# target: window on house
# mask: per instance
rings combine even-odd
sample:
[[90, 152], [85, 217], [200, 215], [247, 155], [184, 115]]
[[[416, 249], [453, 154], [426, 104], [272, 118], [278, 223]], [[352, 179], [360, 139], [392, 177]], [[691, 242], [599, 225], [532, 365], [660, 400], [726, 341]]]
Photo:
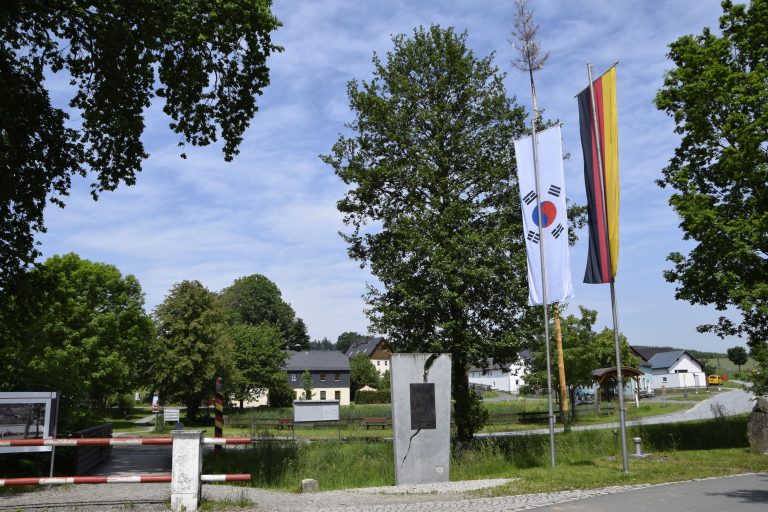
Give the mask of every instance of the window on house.
[[334, 393], [335, 400], [340, 400], [341, 398], [341, 392], [337, 390]]
[[320, 381], [322, 382], [326, 381], [326, 374], [324, 373], [320, 373]]
[[320, 391], [320, 400], [326, 400], [326, 391]]
[[340, 381], [340, 373], [336, 372], [338, 373], [335, 373], [334, 378], [335, 381]]
[[388, 361], [386, 359], [384, 362], [385, 367], [386, 366], [388, 365]]
[[292, 382], [296, 382], [297, 380], [297, 374], [293, 373], [292, 375], [291, 373], [291, 380]]
[[667, 382], [667, 377], [662, 377], [662, 382]]
[[380, 367], [381, 362], [382, 361], [378, 360], [376, 362], [378, 367], [379, 365]]

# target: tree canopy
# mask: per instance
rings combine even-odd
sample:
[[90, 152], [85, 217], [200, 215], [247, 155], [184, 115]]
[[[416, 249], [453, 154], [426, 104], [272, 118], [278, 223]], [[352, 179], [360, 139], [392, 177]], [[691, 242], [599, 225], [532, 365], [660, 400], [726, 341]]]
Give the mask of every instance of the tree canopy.
[[111, 395], [131, 392], [144, 384], [142, 378], [154, 330], [151, 319], [143, 310], [144, 299], [140, 284], [133, 275], [123, 276], [115, 266], [85, 260], [74, 254], [52, 257], [26, 272], [17, 275], [0, 293], [0, 337], [3, 341], [3, 356], [0, 362], [0, 389], [8, 391], [50, 390], [62, 393], [62, 426], [64, 430], [77, 424], [88, 409], [82, 404], [89, 404], [94, 412], [103, 411]]
[[[204, 146], [223, 138], [223, 156], [228, 162], [237, 154], [244, 132], [257, 110], [256, 99], [269, 84], [268, 56], [281, 49], [272, 43], [271, 33], [281, 25], [271, 11], [271, 0], [210, 1], [204, 0], [111, 0], [93, 3], [82, 0], [39, 2], [13, 0], [0, 3], [0, 182], [0, 286], [39, 255], [34, 242], [35, 233], [45, 232], [43, 212], [48, 201], [62, 207], [74, 176], [94, 175], [91, 190], [93, 198], [122, 184], [133, 185], [147, 155], [141, 139], [145, 127], [144, 112], [156, 96], [163, 99], [171, 130], [179, 136], [179, 145]], [[53, 104], [45, 80], [58, 73], [74, 87], [67, 111]]]
[[265, 322], [276, 326], [281, 331], [284, 340], [283, 347], [292, 350], [305, 350], [309, 348], [310, 341], [304, 321], [297, 317], [292, 307], [282, 299], [282, 295], [276, 284], [261, 274], [253, 274], [236, 280], [231, 286], [222, 290], [221, 295], [222, 302], [231, 322], [235, 324], [241, 323], [255, 326]]
[[287, 377], [283, 368], [287, 353], [281, 349], [285, 338], [277, 326], [264, 322], [256, 326], [248, 324], [238, 324], [230, 328], [228, 333], [233, 342], [235, 366], [238, 370], [234, 387], [236, 391], [235, 396], [242, 401], [259, 396], [268, 389], [277, 387], [280, 381], [286, 381]]
[[[573, 402], [575, 389], [580, 386], [590, 387], [594, 384], [592, 373], [594, 369], [616, 367], [614, 335], [611, 329], [605, 328], [598, 333], [593, 329], [597, 319], [597, 312], [579, 305], [580, 317], [571, 314], [561, 320], [565, 377], [571, 399]], [[525, 380], [528, 384], [546, 389], [546, 369], [545, 354], [537, 352], [534, 357], [531, 375]], [[637, 358], [632, 355], [628, 341], [624, 335], [620, 334], [619, 341], [622, 366], [634, 366], [638, 364]], [[557, 358], [553, 358], [553, 389], [558, 389], [559, 377]]]
[[351, 231], [342, 235], [349, 245], [349, 256], [369, 266], [382, 287], [370, 286], [366, 298], [373, 330], [385, 335], [395, 351], [451, 352], [457, 437], [467, 441], [478, 427], [466, 370], [491, 356], [498, 361], [515, 360], [526, 320], [538, 317], [527, 305], [526, 259], [522, 233], [520, 200], [515, 175], [513, 140], [525, 134], [525, 112], [505, 91], [500, 73], [490, 57], [477, 58], [466, 44], [466, 35], [436, 26], [415, 29], [412, 37], [397, 35], [385, 59], [373, 56], [373, 78], [370, 82], [353, 80], [348, 85], [349, 102], [356, 119], [348, 125], [351, 135], [340, 137], [324, 160], [350, 188], [337, 205]]
[[735, 346], [727, 350], [727, 356], [730, 361], [735, 364], [739, 367], [739, 374], [741, 371], [741, 366], [748, 362], [749, 356], [746, 349], [741, 346]]
[[234, 355], [235, 349], [232, 337], [226, 335], [227, 326], [224, 313], [218, 302], [216, 293], [210, 291], [197, 281], [183, 281], [174, 285], [163, 302], [156, 307], [153, 314], [157, 330], [157, 337], [151, 348], [147, 373], [148, 379], [159, 392], [161, 401], [165, 403], [178, 401], [186, 405], [188, 418], [196, 418], [202, 400], [213, 397], [216, 377], [223, 377], [226, 392], [234, 392], [233, 383], [239, 383]]
[[660, 186], [674, 189], [669, 203], [679, 216], [684, 239], [695, 244], [688, 254], [674, 252], [667, 257], [675, 266], [664, 274], [668, 281], [677, 283], [676, 298], [695, 304], [711, 304], [721, 311], [731, 308], [741, 314], [740, 322], [721, 316], [717, 323], [698, 327], [701, 332], [711, 331], [721, 336], [734, 335], [746, 336], [751, 347], [768, 340], [768, 122], [766, 107], [768, 100], [768, 0], [753, 0], [746, 6], [724, 1], [720, 21], [721, 37], [706, 28], [701, 35], [686, 35], [671, 43], [669, 55], [675, 66], [665, 77], [664, 86], [656, 96], [656, 106], [674, 118], [676, 125], [675, 131], [682, 136], [680, 144], [658, 182]]
[[365, 354], [357, 354], [349, 359], [350, 371], [351, 390], [352, 396], [359, 389], [365, 386], [369, 386], [373, 388], [378, 388], [380, 379], [379, 374], [376, 368]]

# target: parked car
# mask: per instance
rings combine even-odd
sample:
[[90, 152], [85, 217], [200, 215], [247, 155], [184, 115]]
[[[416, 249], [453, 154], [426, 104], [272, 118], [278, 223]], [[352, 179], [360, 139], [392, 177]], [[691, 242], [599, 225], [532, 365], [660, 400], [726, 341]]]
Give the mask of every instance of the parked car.
[[711, 375], [707, 376], [707, 384], [710, 385], [722, 385], [723, 381], [721, 377], [718, 375]]

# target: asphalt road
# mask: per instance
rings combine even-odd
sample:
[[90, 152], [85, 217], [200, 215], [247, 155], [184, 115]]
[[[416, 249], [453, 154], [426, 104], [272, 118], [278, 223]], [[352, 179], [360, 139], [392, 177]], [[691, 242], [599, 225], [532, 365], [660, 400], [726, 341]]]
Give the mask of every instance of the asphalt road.
[[645, 512], [649, 511], [680, 512], [765, 512], [768, 508], [768, 474], [756, 474], [724, 478], [717, 478], [657, 486], [631, 490], [620, 493], [597, 496], [566, 503], [561, 503], [533, 509], [538, 512], [550, 511], [555, 512], [618, 512]]

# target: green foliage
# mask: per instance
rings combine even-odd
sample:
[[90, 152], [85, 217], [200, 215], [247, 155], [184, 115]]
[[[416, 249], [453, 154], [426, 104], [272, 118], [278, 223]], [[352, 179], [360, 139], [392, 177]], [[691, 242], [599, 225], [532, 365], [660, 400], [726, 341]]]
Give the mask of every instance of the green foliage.
[[174, 285], [163, 302], [156, 307], [153, 314], [156, 323], [158, 336], [151, 348], [147, 375], [154, 388], [159, 390], [161, 402], [166, 403], [178, 401], [186, 405], [188, 418], [195, 419], [202, 400], [213, 397], [216, 377], [224, 378], [225, 392], [233, 392], [232, 384], [240, 382], [232, 355], [235, 351], [232, 339], [228, 334], [224, 314], [218, 303], [216, 294], [208, 290], [199, 281], [183, 281]]
[[83, 260], [73, 253], [62, 256], [55, 256], [19, 275], [0, 292], [0, 337], [3, 341], [3, 356], [0, 360], [0, 389], [7, 391], [59, 391], [62, 395], [60, 423], [62, 432], [77, 427], [85, 415], [105, 410], [109, 396], [130, 392], [144, 384], [141, 378], [153, 333], [152, 321], [143, 310], [144, 299], [140, 285], [134, 276], [123, 276], [115, 266]]
[[351, 392], [354, 394], [359, 389], [365, 386], [376, 388], [379, 386], [379, 375], [375, 367], [370, 360], [365, 354], [358, 354], [349, 359], [350, 370]]
[[[267, 58], [281, 48], [271, 42], [271, 33], [281, 24], [271, 13], [271, 0], [220, 1], [114, 0], [95, 3], [82, 0], [64, 0], [55, 2], [3, 1], [0, 10], [0, 135], [0, 245], [0, 286], [40, 255], [34, 245], [34, 234], [44, 232], [43, 212], [48, 200], [61, 207], [70, 190], [72, 177], [93, 173], [92, 196], [117, 188], [122, 183], [133, 185], [147, 155], [141, 139], [145, 127], [143, 114], [156, 96], [164, 99], [164, 112], [170, 117], [170, 128], [181, 141], [202, 147], [222, 138], [225, 161], [232, 159], [257, 108], [255, 99], [270, 82]], [[45, 84], [45, 74], [58, 73], [73, 86], [69, 107], [74, 118], [52, 105]]]
[[277, 326], [265, 322], [259, 325], [239, 324], [235, 325], [228, 330], [232, 339], [234, 348], [234, 362], [237, 369], [238, 381], [235, 386], [236, 392], [236, 398], [242, 399], [255, 398], [269, 388], [275, 385], [280, 381], [285, 381], [285, 372], [283, 368], [287, 354], [281, 350], [284, 338]]
[[[593, 331], [598, 312], [579, 305], [581, 317], [570, 315], [561, 320], [563, 344], [563, 356], [566, 382], [572, 395], [577, 386], [593, 386], [592, 370], [616, 366], [614, 337], [612, 329], [604, 328], [600, 333]], [[526, 379], [528, 384], [546, 390], [546, 358], [543, 349], [535, 353], [531, 374]], [[620, 333], [619, 340], [622, 366], [636, 367], [638, 360], [632, 355], [628, 341], [624, 335]], [[552, 368], [553, 387], [557, 390], [559, 382], [559, 369], [557, 358], [552, 355]], [[539, 346], [544, 346], [542, 340]]]
[[256, 326], [265, 322], [277, 326], [282, 333], [284, 338], [283, 347], [291, 350], [308, 350], [310, 341], [304, 321], [297, 317], [292, 307], [282, 299], [282, 295], [276, 284], [263, 275], [254, 274], [236, 280], [233, 285], [221, 291], [221, 300], [232, 324], [245, 324]]
[[[513, 140], [525, 134], [525, 111], [506, 95], [502, 75], [492, 63], [492, 57], [476, 58], [466, 45], [466, 35], [436, 26], [416, 29], [411, 39], [403, 35], [393, 37], [394, 49], [384, 59], [373, 56], [373, 79], [369, 82], [352, 80], [348, 85], [349, 104], [356, 117], [349, 125], [353, 136], [340, 136], [330, 153], [322, 158], [351, 189], [337, 204], [352, 232], [341, 235], [349, 245], [349, 256], [368, 266], [383, 288], [370, 287], [366, 298], [372, 329], [385, 335], [394, 351], [451, 352], [453, 393], [457, 406], [456, 422], [460, 439], [472, 437], [467, 369], [490, 356], [501, 362], [514, 360], [523, 340], [534, 328], [539, 316], [527, 307], [527, 274], [518, 186], [516, 182]], [[369, 224], [382, 226], [371, 231]]]
[[747, 351], [744, 347], [740, 346], [735, 346], [727, 350], [727, 357], [731, 362], [739, 367], [739, 374], [741, 371], [741, 366], [747, 362], [749, 358]]
[[752, 356], [758, 364], [749, 371], [749, 379], [752, 384], [751, 390], [756, 396], [764, 395], [768, 395], [768, 343], [764, 342], [752, 348]]
[[311, 373], [306, 368], [302, 374], [302, 388], [303, 392], [301, 400], [312, 400], [313, 390], [313, 385]]
[[354, 396], [355, 398], [355, 405], [372, 404], [391, 404], [391, 392], [388, 390], [366, 391], [357, 391]]
[[379, 387], [381, 390], [385, 390], [389, 391], [391, 388], [391, 375], [390, 370], [386, 370], [381, 376], [379, 382]]
[[310, 350], [332, 350], [332, 351], [336, 350], [336, 345], [325, 337], [321, 340], [313, 340], [310, 344]]
[[287, 375], [283, 370], [282, 374], [282, 378], [276, 381], [273, 385], [269, 387], [268, 394], [268, 404], [270, 408], [291, 407], [296, 397], [294, 390], [290, 386], [287, 381]]
[[346, 353], [350, 346], [351, 346], [355, 343], [368, 339], [368, 336], [356, 332], [348, 331], [350, 332], [345, 332], [338, 336], [336, 344], [336, 350]]
[[686, 35], [671, 44], [669, 56], [676, 67], [667, 73], [663, 87], [656, 96], [656, 105], [675, 119], [677, 133], [682, 136], [681, 142], [658, 184], [674, 188], [670, 204], [680, 218], [685, 240], [693, 240], [696, 246], [686, 255], [675, 251], [667, 257], [675, 266], [664, 274], [668, 281], [677, 283], [676, 298], [695, 304], [713, 304], [720, 312], [730, 307], [739, 311], [742, 318], [736, 322], [722, 316], [717, 324], [699, 326], [699, 332], [716, 332], [720, 336], [745, 335], [750, 346], [768, 339], [768, 185], [768, 153], [766, 149], [768, 80], [768, 0], [751, 0], [748, 6], [724, 1], [720, 26], [723, 36], [717, 36], [705, 28], [701, 36]]

